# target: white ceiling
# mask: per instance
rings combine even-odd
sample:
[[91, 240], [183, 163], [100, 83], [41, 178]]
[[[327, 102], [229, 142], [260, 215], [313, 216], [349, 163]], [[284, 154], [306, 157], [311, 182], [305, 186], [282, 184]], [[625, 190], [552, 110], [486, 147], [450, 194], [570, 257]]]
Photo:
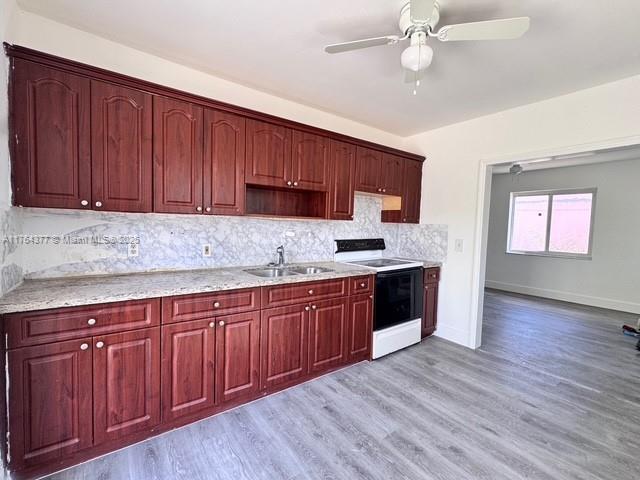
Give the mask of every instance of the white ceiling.
[[359, 38], [397, 33], [398, 12], [406, 0], [287, 0], [271, 1], [249, 0], [18, 0], [22, 8], [153, 54], [250, 86], [404, 136], [567, 93], [640, 73], [640, 0], [441, 0], [442, 21], [439, 25], [527, 15], [532, 19], [531, 30], [520, 41], [431, 43], [435, 51], [434, 60], [416, 97], [411, 94], [412, 87], [404, 83], [399, 60], [403, 45], [396, 45], [334, 55], [323, 53], [324, 45]]

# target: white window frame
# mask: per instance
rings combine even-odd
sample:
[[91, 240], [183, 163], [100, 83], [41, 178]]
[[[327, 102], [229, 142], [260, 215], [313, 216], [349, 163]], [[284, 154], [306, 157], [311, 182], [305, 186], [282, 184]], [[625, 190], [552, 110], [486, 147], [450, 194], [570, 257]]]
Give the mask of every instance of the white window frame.
[[[592, 260], [592, 254], [594, 231], [594, 226], [597, 192], [597, 188], [558, 189], [549, 190], [529, 191], [511, 192], [510, 197], [509, 217], [508, 221], [507, 254], [565, 258]], [[585, 254], [580, 254], [556, 252], [550, 252], [549, 249], [552, 218], [553, 196], [562, 194], [592, 194], [592, 205], [591, 210], [588, 252]], [[547, 215], [547, 227], [544, 252], [528, 251], [524, 251], [511, 249], [512, 233], [512, 229], [515, 211], [514, 213], [515, 198], [525, 196], [541, 196], [548, 195], [549, 199]]]

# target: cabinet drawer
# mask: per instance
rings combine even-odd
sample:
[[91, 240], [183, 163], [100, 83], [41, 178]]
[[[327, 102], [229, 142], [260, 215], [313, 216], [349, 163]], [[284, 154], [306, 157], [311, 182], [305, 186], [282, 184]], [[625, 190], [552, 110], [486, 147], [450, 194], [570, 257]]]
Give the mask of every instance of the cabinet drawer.
[[427, 268], [425, 269], [424, 278], [424, 282], [427, 283], [435, 283], [439, 282], [440, 276], [440, 268], [438, 267], [434, 267], [432, 268]]
[[163, 324], [186, 321], [255, 310], [260, 309], [260, 301], [259, 288], [211, 293], [162, 298]]
[[141, 300], [86, 306], [34, 311], [7, 315], [4, 319], [6, 332], [8, 337], [8, 347], [12, 348], [68, 340], [88, 336], [135, 329], [159, 325], [160, 321], [160, 299], [146, 299]]
[[350, 287], [350, 294], [352, 295], [372, 293], [374, 284], [374, 276], [362, 276], [360, 277], [353, 277], [349, 279]]
[[346, 279], [326, 280], [328, 281], [299, 283], [267, 287], [263, 287], [262, 292], [262, 302], [263, 308], [268, 308], [307, 302], [320, 299], [344, 296], [348, 295], [347, 283]]

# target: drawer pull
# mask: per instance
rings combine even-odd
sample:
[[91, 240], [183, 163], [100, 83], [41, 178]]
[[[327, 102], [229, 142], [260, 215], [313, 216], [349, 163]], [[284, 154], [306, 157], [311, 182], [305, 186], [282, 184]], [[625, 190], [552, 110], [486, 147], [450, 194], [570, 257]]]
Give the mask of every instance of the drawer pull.
[[80, 202], [82, 206], [87, 206], [89, 202], [86, 200], [81, 200], [81, 202]]
[[211, 212], [212, 208], [210, 207], [206, 207], [205, 210], [207, 212]]
[[100, 207], [102, 207], [102, 202], [100, 201], [96, 201], [95, 204], [95, 206], [99, 208]]
[[89, 347], [90, 346], [86, 343], [83, 343], [80, 345], [80, 349], [83, 350], [83, 351], [88, 349]]
[[315, 292], [314, 291], [313, 289], [309, 289], [308, 292], [309, 295], [311, 295]]
[[197, 212], [202, 212], [202, 206], [197, 206], [196, 209]]
[[294, 181], [293, 184], [293, 186], [298, 186], [298, 182], [296, 181]]
[[220, 302], [216, 301], [213, 304], [213, 306], [217, 308], [220, 307]]
[[214, 328], [215, 326], [215, 322], [211, 321], [213, 322], [209, 322], [208, 326], [211, 328]]
[[95, 318], [91, 318], [87, 320], [87, 324], [90, 326], [92, 326], [96, 324], [96, 320]]
[[225, 323], [224, 321], [220, 321], [219, 324], [220, 327], [224, 327]]
[[96, 343], [96, 347], [100, 349], [104, 347], [104, 343], [103, 341], [99, 341]]
[[361, 284], [360, 282], [360, 287], [364, 288], [365, 286], [366, 288], [366, 283], [362, 282]]

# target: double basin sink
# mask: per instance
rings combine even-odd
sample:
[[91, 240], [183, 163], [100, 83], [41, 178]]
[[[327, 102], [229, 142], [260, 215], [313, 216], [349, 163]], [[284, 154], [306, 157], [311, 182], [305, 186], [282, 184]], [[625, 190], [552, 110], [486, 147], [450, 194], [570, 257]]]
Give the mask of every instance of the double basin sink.
[[332, 269], [315, 266], [293, 266], [289, 267], [269, 267], [244, 270], [245, 272], [255, 276], [272, 278], [296, 275], [307, 275], [328, 272], [332, 272]]

